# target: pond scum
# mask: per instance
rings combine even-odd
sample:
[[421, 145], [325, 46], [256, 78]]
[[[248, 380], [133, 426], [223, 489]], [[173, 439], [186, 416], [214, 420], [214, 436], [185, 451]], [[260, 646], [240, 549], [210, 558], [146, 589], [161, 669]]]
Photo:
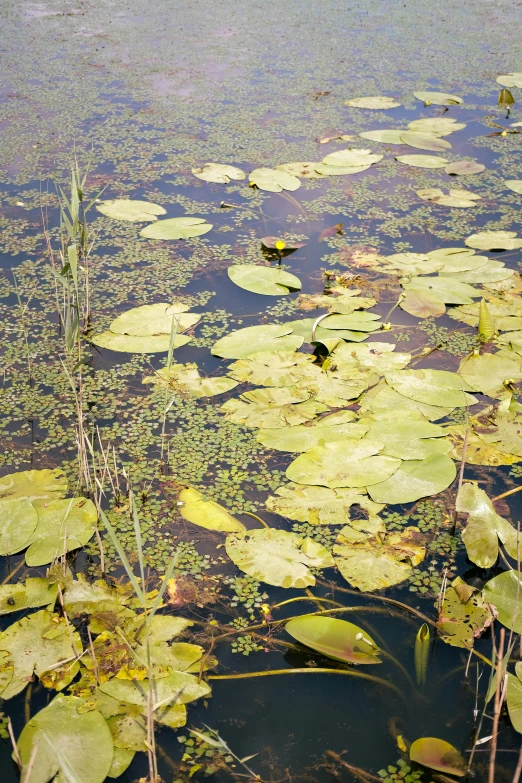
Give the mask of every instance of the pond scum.
[[[0, 589], [0, 613], [9, 616], [0, 635], [1, 728], [24, 783], [99, 783], [125, 774], [143, 753], [149, 768], [140, 780], [159, 783], [161, 762], [175, 783], [217, 775], [220, 779], [269, 780], [256, 770], [257, 752], [241, 759], [217, 730], [190, 720], [194, 703], [208, 702], [214, 681], [267, 677], [347, 677], [363, 680], [386, 700], [391, 694], [403, 702], [425, 698], [435, 640], [462, 651], [462, 675], [477, 692], [469, 746], [456, 748], [443, 722], [438, 736], [396, 736], [399, 760], [382, 770], [358, 768], [342, 750], [319, 749], [332, 779], [446, 781], [467, 776], [496, 781], [500, 730], [522, 732], [520, 522], [508, 514], [522, 468], [522, 286], [517, 268], [522, 242], [506, 216], [455, 241], [414, 253], [402, 237], [393, 254], [379, 251], [374, 236], [350, 235], [339, 222], [315, 236], [329, 251], [321, 277], [298, 269], [299, 252], [310, 242], [308, 227], [328, 182], [349, 181], [353, 193], [364, 192], [364, 171], [390, 165], [401, 185], [409, 181], [429, 225], [431, 211], [486, 210], [487, 193], [475, 190], [486, 166], [451, 155], [451, 136], [464, 130], [462, 97], [438, 92], [414, 92], [419, 117], [407, 123], [393, 116], [401, 102], [386, 96], [354, 97], [346, 102], [370, 123], [376, 111], [391, 127], [321, 138], [330, 151], [320, 159], [245, 170], [225, 163], [195, 162], [187, 182], [206, 182], [208, 202], [179, 198], [189, 215], [168, 218], [159, 191], [142, 198], [106, 198], [76, 161], [55, 196], [41, 195], [45, 257], [21, 262], [5, 284], [2, 411], [5, 453], [0, 488], [0, 549], [7, 575]], [[257, 295], [270, 303], [254, 315], [208, 307], [216, 291], [192, 291], [190, 280], [222, 274], [231, 297], [251, 308]], [[366, 620], [379, 613], [410, 626], [409, 663], [402, 662]], [[282, 194], [300, 230], [266, 234], [265, 193]], [[264, 667], [258, 653], [276, 649], [293, 652], [302, 666]], [[508, 109], [522, 83], [522, 73], [499, 75], [501, 106]], [[16, 737], [11, 721], [10, 700], [25, 693], [26, 724]], [[511, 143], [522, 123], [490, 123], [496, 143]], [[502, 183], [509, 204], [520, 207], [522, 179]], [[161, 746], [167, 732], [176, 732], [180, 753], [173, 759]], [[291, 194], [308, 185], [318, 197], [304, 206]], [[34, 693], [48, 694], [38, 712], [30, 708]], [[466, 581], [465, 558], [482, 577]], [[223, 665], [224, 651], [238, 661], [236, 672]], [[232, 246], [217, 242], [225, 232], [237, 232]], [[520, 780], [522, 750], [510, 773]], [[216, 208], [217, 185], [227, 194]], [[48, 216], [55, 204], [60, 220]]]

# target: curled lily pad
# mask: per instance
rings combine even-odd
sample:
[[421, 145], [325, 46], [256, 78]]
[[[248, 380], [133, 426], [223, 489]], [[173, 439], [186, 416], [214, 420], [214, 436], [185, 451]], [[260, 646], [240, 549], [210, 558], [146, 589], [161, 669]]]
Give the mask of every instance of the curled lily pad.
[[445, 168], [445, 172], [450, 175], [464, 176], [477, 174], [485, 170], [485, 166], [474, 161], [469, 161], [463, 160], [448, 164]]
[[354, 664], [375, 664], [383, 662], [378, 656], [380, 652], [377, 646], [369, 634], [359, 627], [349, 622], [334, 618], [310, 615], [292, 619], [286, 623], [285, 629], [290, 636], [313, 650], [334, 660], [348, 662]]
[[388, 479], [367, 488], [371, 498], [379, 503], [399, 504], [413, 502], [422, 498], [438, 494], [450, 486], [456, 476], [456, 467], [452, 459], [447, 454], [433, 454], [420, 461], [412, 460], [403, 462], [395, 473]]
[[301, 287], [301, 281], [294, 275], [279, 268], [273, 268], [249, 264], [232, 266], [228, 268], [228, 277], [239, 287], [257, 294], [270, 295], [276, 296], [289, 294], [291, 290], [299, 290]]
[[197, 323], [201, 317], [197, 314], [186, 312], [188, 306], [181, 304], [158, 303], [151, 305], [143, 305], [132, 309], [123, 313], [111, 322], [110, 331], [117, 334], [136, 336], [147, 336], [163, 334], [170, 335], [173, 329], [177, 333], [184, 331]]
[[384, 505], [375, 503], [366, 496], [356, 490], [341, 488], [333, 489], [317, 486], [305, 486], [291, 483], [277, 489], [274, 496], [268, 498], [266, 506], [269, 511], [291, 519], [316, 525], [332, 525], [345, 524], [351, 521], [350, 511], [353, 506], [359, 507], [368, 514], [368, 522], [372, 529], [378, 529], [381, 521], [378, 515]]
[[257, 352], [272, 351], [288, 351], [297, 350], [304, 341], [302, 337], [292, 333], [293, 329], [285, 324], [278, 325], [274, 324], [267, 324], [235, 330], [219, 340], [212, 346], [211, 353], [214, 355], [232, 359], [241, 359]]
[[499, 231], [490, 230], [486, 231], [481, 231], [471, 235], [465, 240], [465, 244], [469, 247], [481, 250], [514, 250], [522, 247], [522, 239], [518, 239], [516, 232], [500, 230]]
[[284, 172], [300, 179], [310, 179], [321, 178], [322, 175], [317, 172], [315, 168], [317, 164], [314, 162], [293, 162], [291, 163], [283, 164], [276, 166], [276, 170]]
[[[135, 336], [123, 334], [117, 334], [110, 331], [105, 331], [90, 338], [91, 342], [98, 347], [119, 352], [128, 353], [153, 353], [168, 352], [170, 346], [171, 334], [161, 334], [146, 336]], [[191, 341], [191, 338], [181, 334], [176, 334], [174, 340], [174, 348], [181, 347]]]
[[207, 163], [199, 167], [192, 168], [192, 174], [202, 180], [209, 182], [221, 184], [227, 184], [232, 180], [241, 180], [245, 179], [246, 175], [241, 169], [230, 165], [214, 163]]
[[451, 774], [460, 777], [464, 776], [467, 772], [466, 762], [456, 748], [446, 741], [432, 737], [426, 737], [415, 740], [410, 747], [410, 759], [424, 766], [446, 774]]
[[97, 210], [104, 215], [113, 219], [133, 222], [156, 221], [158, 215], [162, 215], [166, 214], [166, 210], [162, 207], [156, 204], [138, 200], [119, 199], [105, 201], [98, 205]]
[[259, 189], [271, 192], [280, 192], [284, 190], [295, 191], [301, 186], [301, 181], [295, 176], [284, 171], [276, 169], [260, 167], [256, 169], [249, 174], [249, 180], [250, 184], [256, 185]]
[[150, 239], [163, 240], [171, 240], [188, 239], [203, 235], [209, 232], [213, 228], [212, 224], [206, 222], [204, 218], [192, 217], [187, 216], [157, 221], [157, 222], [146, 227], [140, 232], [140, 236]]
[[506, 180], [505, 185], [510, 189], [516, 193], [522, 195], [522, 180]]
[[473, 646], [476, 637], [480, 636], [485, 629], [489, 627], [496, 617], [496, 613], [479, 590], [465, 583], [461, 578], [457, 577], [446, 589], [442, 606], [437, 623], [437, 629], [442, 640], [452, 646], [469, 649]]
[[240, 532], [245, 529], [244, 525], [227, 511], [224, 507], [212, 500], [205, 499], [203, 495], [197, 490], [193, 488], [186, 488], [179, 493], [178, 500], [179, 510], [182, 517], [188, 521], [203, 528], [211, 530], [216, 530], [224, 532]]
[[241, 535], [229, 535], [226, 540], [226, 550], [228, 555], [238, 568], [253, 578], [275, 586], [302, 588], [315, 585], [315, 579], [309, 568], [324, 568], [333, 566], [333, 558], [325, 548], [310, 538], [303, 538], [294, 533], [272, 529], [262, 529], [247, 532]]
[[345, 101], [345, 105], [346, 105], [358, 108], [373, 109], [381, 110], [393, 108], [400, 106], [401, 104], [393, 98], [385, 96], [364, 96], [366, 97], [353, 98]]
[[415, 131], [406, 131], [401, 134], [401, 141], [407, 145], [419, 149], [435, 151], [439, 151], [451, 148], [451, 144], [438, 136], [434, 134]]
[[496, 79], [497, 83], [505, 87], [511, 88], [512, 87], [522, 87], [522, 72], [513, 72], [508, 74], [498, 76]]
[[443, 168], [448, 164], [448, 160], [444, 158], [430, 155], [414, 154], [410, 154], [408, 155], [401, 155], [396, 157], [396, 160], [401, 163], [409, 166], [432, 169]]
[[459, 97], [455, 95], [440, 92], [422, 91], [414, 91], [414, 96], [418, 99], [428, 104], [447, 106], [451, 105], [462, 104], [463, 100]]

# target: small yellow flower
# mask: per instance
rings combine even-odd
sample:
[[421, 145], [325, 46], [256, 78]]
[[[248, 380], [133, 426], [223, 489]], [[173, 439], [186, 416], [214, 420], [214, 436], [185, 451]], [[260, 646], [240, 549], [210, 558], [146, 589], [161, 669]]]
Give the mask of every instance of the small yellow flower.
[[285, 242], [281, 240], [277, 240], [275, 244], [275, 248], [279, 251], [285, 250], [286, 244]]
[[504, 130], [505, 131], [502, 131], [500, 135], [503, 136], [507, 136], [508, 134], [508, 132]]
[[392, 326], [393, 325], [389, 322], [387, 322], [382, 324], [381, 328], [383, 331], [387, 331], [391, 330]]

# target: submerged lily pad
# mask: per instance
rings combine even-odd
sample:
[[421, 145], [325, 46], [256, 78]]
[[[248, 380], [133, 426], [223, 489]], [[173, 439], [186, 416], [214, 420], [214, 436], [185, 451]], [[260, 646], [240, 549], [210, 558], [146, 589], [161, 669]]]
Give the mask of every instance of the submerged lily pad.
[[236, 181], [245, 179], [246, 175], [241, 169], [230, 165], [214, 163], [207, 163], [199, 167], [192, 168], [192, 174], [202, 180], [209, 182], [221, 184], [227, 184], [232, 180]]
[[286, 623], [285, 628], [286, 632], [295, 639], [313, 650], [334, 660], [357, 664], [376, 664], [383, 662], [378, 656], [380, 652], [377, 646], [369, 634], [359, 627], [349, 622], [334, 618], [310, 615], [292, 619]]
[[247, 532], [241, 535], [229, 535], [226, 540], [226, 550], [228, 555], [238, 568], [257, 580], [276, 586], [288, 588], [303, 588], [315, 585], [315, 579], [309, 569], [330, 567], [334, 565], [333, 558], [325, 548], [310, 538], [303, 538], [294, 533], [272, 529], [261, 529]]
[[416, 98], [428, 104], [440, 105], [447, 106], [451, 105], [462, 104], [463, 100], [458, 96], [441, 92], [421, 91], [414, 91], [413, 93]]
[[260, 167], [254, 170], [249, 174], [249, 183], [256, 185], [259, 189], [271, 192], [282, 192], [283, 190], [294, 191], [298, 189], [301, 185], [301, 181], [295, 176], [284, 171], [276, 169]]
[[273, 351], [288, 351], [297, 350], [303, 343], [302, 337], [292, 333], [293, 329], [285, 324], [265, 324], [256, 326], [235, 330], [219, 340], [212, 346], [211, 353], [214, 355], [232, 359], [241, 359], [258, 352]]
[[396, 160], [401, 163], [410, 166], [431, 169], [443, 168], [448, 164], [448, 160], [444, 158], [430, 155], [414, 154], [409, 154], [407, 155], [401, 155], [396, 157]]
[[432, 454], [421, 461], [413, 460], [403, 462], [395, 473], [386, 480], [368, 487], [368, 491], [372, 499], [379, 503], [399, 504], [413, 502], [422, 498], [438, 494], [450, 486], [456, 476], [456, 469], [455, 464], [451, 458], [445, 454]]
[[140, 236], [150, 239], [163, 240], [177, 240], [181, 239], [185, 240], [206, 234], [213, 228], [212, 224], [206, 222], [204, 218], [192, 217], [188, 216], [161, 220], [147, 226], [140, 232]]
[[104, 215], [113, 219], [133, 222], [156, 221], [158, 215], [162, 215], [166, 214], [166, 210], [161, 206], [156, 204], [138, 200], [120, 199], [106, 200], [97, 206], [97, 210]]
[[276, 296], [289, 294], [293, 290], [299, 290], [301, 287], [301, 281], [294, 275], [279, 268], [273, 268], [250, 264], [232, 266], [228, 268], [228, 276], [237, 286], [251, 292], [259, 294]]
[[186, 488], [180, 492], [178, 498], [180, 507], [179, 510], [182, 517], [188, 521], [203, 528], [211, 530], [216, 530], [224, 532], [240, 532], [245, 529], [244, 525], [227, 511], [224, 507], [212, 500], [207, 499], [197, 490], [193, 488]]
[[399, 102], [392, 98], [385, 96], [364, 96], [366, 97], [353, 98], [345, 101], [345, 105], [346, 105], [358, 108], [373, 109], [383, 110], [397, 107], [401, 105]]
[[459, 777], [464, 776], [467, 772], [466, 762], [456, 748], [446, 741], [432, 737], [426, 737], [415, 740], [410, 747], [410, 759], [422, 765], [440, 772], [454, 775]]

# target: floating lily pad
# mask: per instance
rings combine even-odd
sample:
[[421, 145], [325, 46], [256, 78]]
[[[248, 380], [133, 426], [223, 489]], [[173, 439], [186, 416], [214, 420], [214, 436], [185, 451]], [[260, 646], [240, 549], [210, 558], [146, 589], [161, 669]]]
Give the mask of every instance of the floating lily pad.
[[65, 474], [60, 469], [41, 469], [16, 472], [7, 474], [0, 478], [0, 499], [9, 499], [22, 498], [30, 500], [49, 498], [61, 498], [67, 493], [68, 483]]
[[496, 79], [497, 83], [505, 87], [511, 88], [512, 87], [522, 87], [522, 72], [513, 72], [508, 74], [498, 76]]
[[468, 208], [477, 206], [476, 201], [481, 199], [481, 197], [469, 191], [458, 189], [449, 189], [449, 195], [444, 193], [440, 188], [427, 188], [416, 192], [421, 199], [445, 206], [460, 208]]
[[249, 265], [236, 265], [228, 268], [228, 277], [239, 287], [257, 294], [270, 295], [276, 296], [289, 294], [293, 290], [299, 290], [301, 287], [301, 281], [294, 275], [283, 270], [278, 267], [274, 268], [247, 264]]
[[489, 396], [501, 399], [512, 394], [505, 384], [506, 379], [515, 382], [522, 380], [522, 358], [513, 353], [513, 359], [497, 354], [484, 353], [477, 356], [471, 355], [464, 358], [461, 362], [459, 369], [459, 373], [469, 387], [475, 391], [479, 391]]
[[433, 454], [421, 461], [412, 460], [403, 462], [395, 473], [389, 478], [381, 483], [376, 483], [368, 487], [368, 491], [372, 499], [379, 503], [399, 504], [413, 502], [422, 498], [435, 495], [449, 487], [456, 477], [456, 469], [455, 464], [451, 458], [445, 454]]
[[516, 232], [512, 231], [491, 231], [481, 231], [471, 235], [465, 240], [465, 244], [469, 247], [481, 250], [514, 250], [522, 247], [522, 239], [518, 239]]
[[300, 380], [314, 376], [314, 371], [321, 371], [318, 366], [313, 367], [314, 357], [309, 354], [297, 353], [293, 351], [281, 351], [276, 353], [268, 352], [257, 353], [233, 363], [228, 367], [228, 374], [238, 381], [265, 386], [289, 386], [294, 385]]
[[379, 260], [382, 265], [380, 270], [385, 274], [400, 275], [408, 275], [429, 274], [437, 271], [442, 268], [442, 262], [432, 258], [427, 254], [404, 252], [380, 257]]
[[117, 334], [148, 337], [152, 335], [171, 334], [173, 328], [176, 333], [182, 332], [196, 324], [200, 318], [199, 314], [187, 313], [188, 306], [181, 304], [158, 303], [151, 305], [143, 305], [132, 309], [123, 313], [111, 322], [110, 331]]
[[437, 623], [437, 629], [442, 640], [452, 646], [469, 649], [474, 645], [475, 638], [481, 635], [484, 630], [489, 627], [496, 617], [496, 613], [490, 609], [490, 605], [479, 590], [467, 584], [458, 576], [446, 589], [442, 606]]
[[334, 314], [330, 315], [321, 322], [321, 326], [325, 329], [332, 330], [345, 330], [365, 332], [371, 332], [379, 330], [382, 325], [379, 314], [365, 311], [357, 311], [350, 314]]
[[8, 584], [0, 585], [0, 615], [2, 615], [25, 609], [46, 606], [51, 610], [54, 605], [58, 595], [58, 584], [56, 580], [51, 577], [47, 578], [36, 577], [34, 578], [29, 578], [23, 583]]
[[140, 236], [150, 239], [163, 240], [177, 240], [181, 239], [185, 240], [203, 235], [209, 232], [213, 228], [212, 224], [206, 222], [204, 218], [192, 217], [187, 216], [162, 220], [147, 226], [140, 232]]
[[485, 166], [474, 161], [469, 161], [463, 160], [448, 164], [445, 168], [445, 173], [450, 175], [465, 176], [477, 174], [485, 170]]
[[463, 407], [476, 400], [464, 392], [470, 388], [459, 374], [446, 371], [429, 369], [415, 370], [405, 370], [389, 373], [385, 376], [387, 383], [399, 393], [416, 401], [430, 405], [443, 405], [447, 407]]
[[255, 579], [275, 586], [301, 588], [315, 585], [315, 579], [309, 569], [330, 567], [334, 565], [333, 558], [325, 548], [310, 538], [303, 538], [294, 533], [272, 529], [262, 529], [247, 532], [241, 535], [229, 535], [226, 540], [226, 550], [228, 555], [238, 568]]
[[366, 149], [348, 148], [349, 149], [338, 150], [329, 154], [323, 159], [322, 163], [326, 165], [340, 168], [345, 167], [355, 167], [368, 165], [381, 161], [384, 155], [379, 154], [373, 154], [370, 149]]
[[402, 130], [385, 129], [383, 130], [376, 130], [359, 133], [359, 136], [365, 139], [378, 142], [390, 144], [402, 144], [404, 143], [401, 137]]
[[452, 444], [444, 439], [445, 429], [426, 420], [418, 411], [403, 412], [399, 422], [395, 414], [377, 416], [374, 420], [365, 417], [360, 420], [362, 424], [369, 424], [367, 439], [382, 442], [384, 446], [382, 453], [387, 456], [397, 457], [403, 460], [419, 460], [424, 459], [433, 454], [446, 454], [452, 450]]
[[411, 354], [404, 352], [395, 351], [396, 344], [374, 341], [370, 343], [352, 344], [342, 343], [333, 350], [325, 366], [335, 367], [335, 371], [338, 376], [349, 378], [355, 370], [363, 368], [379, 376], [391, 371], [401, 369], [407, 366], [411, 358]]
[[522, 180], [506, 180], [504, 184], [510, 189], [516, 193], [522, 195]]
[[467, 555], [470, 560], [481, 568], [490, 568], [496, 563], [498, 556], [499, 540], [504, 546], [508, 554], [513, 558], [517, 559], [517, 531], [511, 524], [496, 513], [493, 504], [485, 492], [474, 484], [464, 483], [459, 490], [456, 501], [456, 510], [460, 513], [468, 513], [468, 518], [466, 526], [462, 533], [462, 539], [466, 547]]
[[181, 491], [178, 497], [179, 503], [181, 504], [179, 510], [182, 517], [188, 521], [194, 524], [209, 530], [216, 530], [224, 532], [240, 532], [245, 529], [244, 525], [227, 511], [224, 507], [212, 500], [207, 499], [197, 490], [193, 488], [188, 488]]
[[386, 413], [393, 411], [398, 412], [415, 410], [421, 412], [429, 421], [433, 421], [443, 418], [453, 411], [456, 406], [443, 407], [443, 406], [426, 403], [408, 397], [396, 391], [386, 383], [382, 382], [365, 394], [361, 402], [361, 411], [365, 412], [370, 411], [377, 414]]
[[448, 160], [444, 158], [435, 156], [418, 154], [409, 154], [407, 155], [401, 155], [396, 157], [396, 160], [401, 163], [410, 166], [431, 169], [443, 168], [448, 164]]
[[276, 171], [280, 171], [301, 179], [312, 179], [321, 178], [321, 174], [318, 173], [315, 168], [317, 164], [314, 162], [291, 162], [293, 163], [282, 164], [275, 167]]
[[425, 133], [431, 133], [442, 136], [448, 135], [453, 132], [463, 129], [467, 126], [463, 123], [458, 123], [455, 119], [447, 117], [430, 117], [412, 121], [408, 125], [408, 130]]
[[284, 171], [276, 169], [260, 167], [256, 169], [249, 174], [249, 182], [257, 186], [259, 189], [271, 192], [280, 192], [284, 190], [293, 191], [297, 190], [301, 185], [301, 181], [295, 176]]
[[[313, 329], [316, 319], [314, 318], [308, 318], [285, 322], [284, 326], [292, 329], [294, 335], [300, 335], [304, 342], [311, 344], [321, 343], [329, 346], [328, 350], [332, 350], [341, 340], [346, 340], [356, 342], [367, 340], [369, 332], [360, 332], [352, 330], [342, 329], [326, 329], [321, 324], [315, 328], [315, 339], [313, 336]], [[333, 346], [330, 346], [330, 342], [333, 342]]]
[[406, 291], [417, 290], [426, 290], [433, 294], [439, 299], [446, 304], [471, 304], [474, 297], [481, 297], [481, 292], [468, 284], [454, 278], [450, 278], [443, 276], [432, 276], [428, 277], [420, 276], [413, 276], [401, 279], [401, 284]]
[[329, 426], [319, 421], [315, 423], [272, 429], [261, 429], [257, 436], [257, 441], [266, 447], [282, 451], [297, 453], [305, 452], [321, 444], [343, 440], [353, 432], [363, 434], [368, 429], [363, 425], [346, 423]]
[[156, 221], [158, 215], [162, 215], [166, 214], [166, 210], [159, 205], [145, 201], [124, 199], [114, 199], [105, 201], [97, 205], [97, 210], [104, 215], [113, 219], [133, 222]]
[[192, 174], [202, 180], [209, 182], [221, 184], [227, 184], [232, 180], [237, 181], [245, 179], [246, 175], [241, 169], [230, 165], [214, 163], [207, 163], [199, 167], [192, 168]]
[[144, 377], [143, 382], [167, 387], [191, 398], [196, 399], [215, 396], [229, 391], [239, 385], [229, 377], [201, 377], [196, 363], [180, 364], [173, 363], [170, 367], [159, 368], [154, 375]]
[[377, 664], [383, 662], [379, 657], [379, 649], [369, 634], [359, 627], [349, 622], [334, 618], [309, 615], [290, 620], [285, 626], [286, 632], [295, 639], [313, 650], [334, 660], [357, 664]]
[[276, 490], [275, 495], [267, 499], [266, 506], [268, 511], [279, 514], [287, 518], [316, 525], [332, 525], [345, 524], [351, 521], [350, 511], [353, 506], [357, 506], [368, 513], [368, 521], [372, 529], [379, 528], [382, 523], [378, 515], [384, 505], [375, 503], [366, 496], [354, 490], [341, 488], [333, 489], [317, 486], [305, 486], [291, 483]]
[[227, 419], [235, 423], [250, 427], [260, 427], [275, 428], [301, 424], [312, 419], [321, 412], [327, 410], [327, 406], [322, 404], [311, 398], [310, 393], [305, 390], [301, 391], [294, 387], [260, 388], [241, 395], [241, 399], [229, 399], [221, 408]]
[[344, 102], [346, 105], [358, 108], [373, 109], [383, 110], [397, 107], [401, 105], [399, 102], [392, 98], [385, 96], [368, 96], [366, 97], [362, 97], [350, 99]]
[[401, 309], [410, 314], [420, 318], [437, 317], [443, 315], [446, 310], [444, 302], [437, 296], [428, 289], [426, 290], [414, 288], [410, 290], [407, 290], [405, 296], [401, 299], [400, 304]]
[[446, 741], [432, 737], [426, 737], [415, 740], [410, 747], [410, 759], [424, 766], [447, 774], [451, 774], [459, 777], [464, 776], [467, 772], [466, 762], [456, 748]]
[[29, 498], [15, 498], [0, 500], [0, 554], [9, 555], [19, 551], [24, 548], [34, 532], [38, 521], [38, 513]]
[[401, 134], [401, 140], [406, 145], [420, 149], [434, 151], [441, 151], [446, 149], [450, 149], [452, 145], [448, 142], [434, 134], [415, 131], [406, 131]]
[[[168, 352], [170, 346], [171, 334], [161, 334], [146, 336], [136, 336], [121, 334], [117, 334], [110, 331], [105, 331], [90, 338], [91, 342], [98, 347], [119, 352], [128, 353], [153, 353]], [[178, 348], [190, 342], [191, 338], [182, 334], [176, 334], [173, 342], [174, 348]]]
[[47, 564], [62, 557], [66, 553], [83, 546], [90, 540], [95, 533], [98, 514], [95, 506], [90, 499], [80, 497], [47, 501], [33, 501], [38, 514], [38, 521], [34, 532], [21, 548], [29, 547], [25, 555], [27, 566], [38, 566]]
[[103, 783], [110, 771], [114, 753], [113, 740], [108, 726], [102, 715], [96, 709], [80, 713], [78, 709], [85, 704], [85, 700], [74, 696], [58, 695], [49, 705], [33, 716], [25, 726], [17, 743], [23, 766], [22, 775], [27, 776], [31, 766], [30, 777], [33, 783], [47, 783], [58, 775], [59, 779], [67, 782], [80, 781], [84, 783]]
[[451, 105], [462, 104], [463, 100], [459, 97], [455, 95], [440, 92], [422, 91], [414, 91], [413, 93], [416, 98], [428, 104], [440, 105], [447, 106]]
[[520, 604], [520, 594], [522, 594], [522, 580], [520, 574], [513, 570], [507, 570], [487, 582], [484, 586], [483, 591], [484, 601], [493, 605], [498, 612], [498, 621], [508, 628], [518, 633], [522, 633], [522, 608]]
[[244, 358], [256, 352], [271, 351], [286, 351], [297, 350], [303, 343], [302, 337], [292, 333], [292, 328], [285, 325], [267, 324], [235, 330], [219, 340], [212, 346], [211, 354], [225, 358], [236, 359]]

